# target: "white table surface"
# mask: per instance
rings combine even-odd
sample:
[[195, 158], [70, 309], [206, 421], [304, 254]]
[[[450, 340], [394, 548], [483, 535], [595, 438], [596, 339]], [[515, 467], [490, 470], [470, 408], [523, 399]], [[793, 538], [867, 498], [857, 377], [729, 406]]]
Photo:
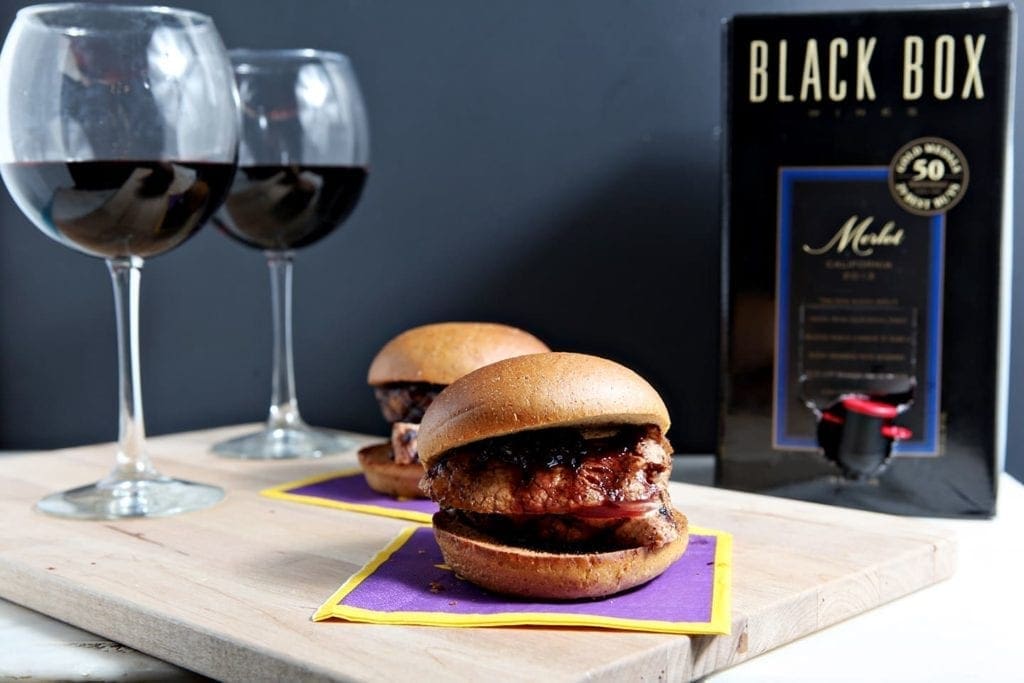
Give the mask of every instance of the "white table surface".
[[[958, 531], [959, 565], [953, 578], [762, 655], [712, 677], [714, 683], [781, 681], [1024, 681], [1024, 629], [1020, 623], [1024, 604], [1024, 485], [1005, 474], [1001, 477], [997, 518], [988, 521], [936, 520], [932, 522]], [[0, 599], [0, 680], [194, 680], [198, 678], [186, 671]], [[677, 462], [674, 479], [707, 484], [711, 459], [688, 457]]]

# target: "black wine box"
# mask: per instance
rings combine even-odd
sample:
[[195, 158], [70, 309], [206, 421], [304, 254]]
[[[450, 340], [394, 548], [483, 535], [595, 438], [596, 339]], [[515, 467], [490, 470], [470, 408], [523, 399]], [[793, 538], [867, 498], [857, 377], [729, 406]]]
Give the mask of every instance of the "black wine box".
[[1007, 5], [960, 7], [817, 14], [740, 15], [726, 23], [723, 279], [723, 374], [716, 482], [721, 486], [899, 514], [985, 517], [994, 513], [997, 480], [1006, 446], [1011, 224], [1013, 9]]

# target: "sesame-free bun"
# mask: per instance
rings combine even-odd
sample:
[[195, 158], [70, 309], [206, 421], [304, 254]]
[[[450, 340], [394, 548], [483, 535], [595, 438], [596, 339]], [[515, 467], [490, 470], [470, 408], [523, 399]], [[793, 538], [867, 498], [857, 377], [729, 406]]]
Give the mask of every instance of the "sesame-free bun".
[[478, 369], [455, 381], [436, 397], [424, 416], [418, 434], [418, 452], [421, 460], [427, 468], [444, 452], [477, 441], [523, 431], [556, 427], [602, 427], [612, 425], [657, 425], [663, 434], [668, 431], [670, 421], [666, 405], [651, 385], [632, 370], [610, 360], [594, 356], [575, 353], [551, 352], [506, 359]]
[[404, 464], [396, 463], [391, 459], [391, 445], [387, 442], [364, 447], [358, 451], [358, 459], [367, 483], [372, 490], [394, 497], [411, 498], [421, 498], [425, 495], [419, 490], [418, 484], [424, 472], [423, 466], [419, 463]]
[[434, 533], [446, 563], [459, 575], [476, 584], [494, 592], [541, 599], [572, 599], [601, 597], [614, 594], [645, 583], [661, 574], [684, 553], [688, 543], [687, 519], [680, 511], [672, 510], [679, 533], [673, 541], [657, 547], [638, 547], [599, 553], [560, 553], [542, 552], [504, 544], [482, 532], [461, 522], [454, 513], [442, 511], [433, 516]]
[[548, 347], [534, 336], [520, 329], [503, 324], [472, 322], [446, 322], [426, 325], [410, 329], [393, 338], [382, 347], [371, 363], [368, 374], [368, 384], [375, 386], [396, 382], [420, 382], [445, 385], [478, 368], [509, 357], [548, 351]]

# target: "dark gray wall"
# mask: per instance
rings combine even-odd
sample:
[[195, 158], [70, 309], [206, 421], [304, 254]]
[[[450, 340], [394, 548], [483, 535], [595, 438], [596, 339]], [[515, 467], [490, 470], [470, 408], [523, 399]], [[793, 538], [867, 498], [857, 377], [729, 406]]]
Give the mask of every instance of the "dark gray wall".
[[[822, 8], [817, 2], [712, 2], [597, 0], [439, 0], [257, 1], [178, 2], [213, 15], [228, 47], [313, 47], [345, 51], [353, 59], [362, 83], [372, 124], [372, 176], [360, 207], [342, 230], [298, 256], [295, 284], [296, 369], [302, 410], [310, 422], [381, 433], [384, 426], [364, 381], [367, 363], [383, 341], [408, 326], [443, 319], [501, 320], [528, 328], [555, 347], [604, 354], [636, 368], [662, 391], [674, 414], [673, 441], [683, 451], [711, 451], [715, 443], [715, 395], [718, 367], [720, 21], [734, 12]], [[4, 192], [0, 201], [0, 448], [53, 447], [116, 438], [114, 334], [110, 288], [103, 264], [53, 244], [27, 222]], [[267, 277], [261, 256], [208, 229], [177, 251], [153, 260], [144, 268], [142, 325], [144, 389], [149, 431], [154, 434], [263, 419], [269, 394], [270, 321]], [[1010, 469], [1024, 475], [1024, 402], [1012, 398]], [[1024, 271], [1015, 278], [1014, 337], [1024, 341]], [[1024, 386], [1024, 354], [1018, 353], [1011, 373], [1012, 386]], [[20, 3], [3, 2], [0, 23], [7, 27]], [[841, 7], [874, 7], [879, 3], [847, 1]]]

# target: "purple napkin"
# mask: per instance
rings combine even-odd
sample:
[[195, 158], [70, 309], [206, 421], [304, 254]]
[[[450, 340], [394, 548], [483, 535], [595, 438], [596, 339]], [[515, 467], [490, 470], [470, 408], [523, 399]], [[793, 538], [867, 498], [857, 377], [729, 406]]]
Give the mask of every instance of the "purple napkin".
[[360, 470], [349, 470], [297, 481], [290, 482], [263, 490], [262, 494], [268, 497], [391, 517], [430, 524], [432, 515], [439, 509], [435, 502], [424, 499], [396, 499], [373, 491], [367, 484]]
[[729, 579], [731, 555], [731, 535], [706, 529], [692, 530], [685, 554], [660, 577], [642, 586], [603, 599], [550, 602], [526, 600], [492, 594], [460, 578], [447, 568], [430, 528], [410, 527], [337, 591], [314, 615], [315, 621], [335, 617], [351, 621], [378, 623], [455, 626], [540, 625], [582, 626], [690, 634], [720, 634], [729, 633]]

